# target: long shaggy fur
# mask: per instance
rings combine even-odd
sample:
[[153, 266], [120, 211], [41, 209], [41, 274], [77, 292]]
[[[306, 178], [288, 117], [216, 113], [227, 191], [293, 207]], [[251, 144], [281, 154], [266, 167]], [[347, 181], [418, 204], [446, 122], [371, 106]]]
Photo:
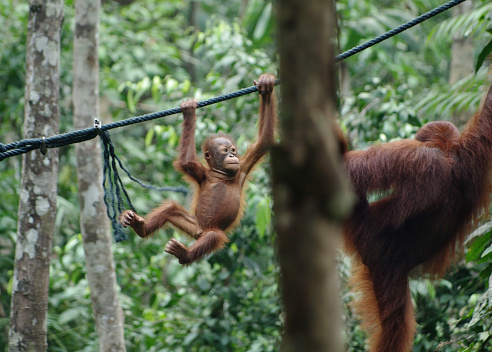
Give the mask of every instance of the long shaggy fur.
[[[392, 289], [387, 291], [387, 287], [382, 287], [383, 293], [376, 298], [375, 289], [369, 269], [360, 260], [356, 260], [353, 264], [351, 276], [349, 282], [352, 291], [357, 293], [356, 298], [352, 302], [351, 307], [358, 315], [361, 321], [361, 327], [367, 333], [369, 337], [367, 342], [369, 347], [370, 352], [393, 351], [411, 351], [413, 339], [416, 331], [416, 324], [414, 314], [414, 308], [412, 303], [407, 277], [391, 277], [389, 282], [383, 283], [379, 282], [379, 286], [388, 286]], [[384, 314], [380, 314], [380, 307], [384, 307]]]
[[[457, 248], [462, 248], [464, 239], [474, 222], [487, 211], [492, 189], [490, 173], [492, 164], [492, 89], [491, 87], [481, 107], [468, 124], [462, 134], [449, 122], [440, 121], [427, 124], [418, 131], [414, 140], [401, 140], [375, 146], [365, 151], [351, 151], [344, 153], [344, 165], [360, 201], [344, 226], [344, 247], [348, 254], [354, 257], [355, 262], [353, 275], [350, 281], [353, 291], [358, 293], [358, 299], [354, 305], [362, 320], [364, 329], [369, 333], [370, 352], [409, 352], [412, 348], [416, 324], [408, 284], [409, 276], [424, 276], [436, 277], [442, 275], [455, 257]], [[372, 193], [390, 194], [370, 204], [367, 197]], [[347, 142], [341, 140], [342, 147]]]

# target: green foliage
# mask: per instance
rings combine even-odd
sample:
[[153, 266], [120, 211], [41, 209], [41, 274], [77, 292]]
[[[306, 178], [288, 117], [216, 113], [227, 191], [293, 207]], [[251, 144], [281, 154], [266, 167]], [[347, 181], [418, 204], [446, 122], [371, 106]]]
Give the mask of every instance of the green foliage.
[[[361, 53], [346, 60], [342, 65], [347, 65], [351, 80], [358, 83], [352, 85], [354, 89], [371, 83], [375, 79], [397, 86], [411, 80], [418, 84], [433, 82], [440, 78], [448, 73], [448, 65], [438, 61], [436, 57], [449, 57], [449, 45], [441, 41], [433, 41], [431, 45], [423, 46], [422, 41], [438, 21], [434, 18], [366, 50]], [[415, 1], [392, 1], [388, 4], [375, 3], [367, 1], [346, 0], [337, 3], [340, 30], [339, 37], [340, 50], [344, 51], [363, 43], [420, 15], [435, 6], [441, 5], [441, 1], [429, 1], [429, 4]], [[450, 16], [450, 12], [448, 12], [440, 16]]]
[[489, 349], [492, 345], [492, 311], [490, 304], [492, 297], [492, 290], [490, 286], [490, 279], [492, 276], [492, 223], [489, 222], [483, 225], [471, 234], [468, 240], [469, 245], [466, 255], [466, 261], [473, 264], [472, 269], [476, 272], [474, 276], [479, 280], [476, 285], [470, 285], [472, 290], [467, 297], [470, 297], [460, 312], [457, 326], [463, 326], [463, 329], [458, 330], [458, 334], [462, 339], [460, 345], [463, 347], [458, 351], [479, 351]]
[[[272, 69], [271, 63], [272, 59], [264, 51], [254, 48], [252, 41], [247, 37], [239, 22], [235, 22], [231, 23], [212, 17], [207, 28], [204, 32], [198, 32], [194, 49], [195, 54], [201, 58], [200, 63], [200, 68], [207, 77], [207, 84], [211, 84], [213, 88], [220, 86], [225, 91], [229, 91], [238, 86], [248, 86], [252, 85], [252, 80], [257, 78], [267, 68]], [[218, 81], [219, 75], [226, 77], [225, 81]], [[247, 69], [252, 67], [253, 71]]]
[[[477, 73], [484, 63], [487, 57], [492, 51], [492, 40], [489, 38], [492, 33], [491, 19], [492, 3], [486, 3], [484, 0], [483, 4], [476, 3], [472, 11], [448, 19], [437, 26], [435, 28], [428, 37], [428, 40], [435, 40], [447, 42], [451, 42], [451, 39], [457, 37], [462, 38], [473, 37], [479, 40], [480, 43], [485, 43], [487, 39], [489, 43], [484, 45], [482, 50], [478, 53], [475, 69], [475, 73]], [[477, 44], [477, 48], [481, 47]]]
[[272, 42], [272, 37], [271, 33], [273, 32], [275, 25], [275, 21], [272, 2], [257, 0], [248, 1], [246, 12], [242, 25], [247, 31], [248, 37], [252, 39], [256, 47], [262, 47]]
[[[258, 237], [243, 225], [241, 234], [235, 233], [231, 237], [234, 244], [209, 259], [185, 270], [161, 251], [166, 239], [157, 242], [152, 251], [147, 248], [142, 249], [133, 256], [125, 253], [121, 263], [122, 267], [127, 273], [121, 283], [122, 292], [133, 297], [141, 297], [141, 301], [130, 299], [123, 299], [123, 304], [128, 317], [127, 340], [138, 350], [187, 351], [246, 351], [256, 344], [261, 350], [274, 351], [279, 337], [279, 310], [276, 283], [276, 267], [260, 259], [262, 255], [273, 255], [261, 251], [255, 252], [248, 248], [244, 242], [246, 236]], [[147, 269], [143, 269], [135, 260], [147, 262]], [[260, 243], [273, 251], [265, 242]], [[139, 254], [146, 254], [145, 259]]]
[[50, 288], [48, 322], [48, 342], [50, 351], [69, 351], [80, 350], [93, 351], [98, 349], [97, 335], [94, 329], [95, 322], [92, 315], [88, 285], [86, 277], [84, 254], [81, 235], [74, 235], [62, 246], [54, 246], [53, 251], [53, 258], [50, 270]]
[[106, 2], [101, 13], [100, 56], [101, 70], [113, 79], [109, 83], [128, 80], [136, 81], [148, 76], [163, 75], [168, 72], [172, 72], [181, 79], [187, 77], [186, 71], [183, 69], [181, 52], [187, 40], [183, 38], [183, 29], [186, 29], [186, 2], [177, 0], [161, 1], [143, 1], [133, 2], [128, 6], [120, 6], [115, 2]]
[[21, 135], [15, 127], [22, 125], [23, 118], [23, 104], [20, 102], [23, 100], [24, 86], [25, 49], [26, 35], [25, 23], [27, 23], [28, 9], [28, 4], [24, 2], [2, 0], [0, 3], [0, 25], [2, 29], [2, 49], [0, 53], [0, 87], [0, 119], [3, 131], [9, 130], [18, 133], [10, 137], [17, 140]]
[[350, 141], [359, 148], [367, 145], [376, 141], [382, 142], [386, 142], [394, 139], [410, 137], [423, 123], [422, 119], [418, 118], [411, 102], [415, 99], [413, 90], [408, 85], [404, 84], [396, 87], [389, 85], [381, 86], [379, 80], [375, 79], [373, 84], [368, 84], [364, 86], [358, 94], [344, 98], [341, 107], [341, 118], [343, 126], [346, 130]]
[[0, 165], [0, 188], [3, 192], [2, 197], [2, 202], [0, 202], [0, 333], [0, 346], [4, 345], [5, 340], [9, 327], [9, 316], [4, 313], [10, 305], [10, 288], [13, 271], [15, 251], [15, 243], [17, 223], [15, 215], [17, 211], [19, 195], [19, 186], [17, 170], [13, 168], [6, 168], [5, 165]]
[[415, 105], [415, 109], [428, 116], [427, 121], [439, 119], [447, 119], [453, 112], [472, 111], [477, 109], [483, 96], [485, 88], [488, 82], [485, 69], [481, 69], [475, 76], [469, 76], [449, 86], [448, 90], [443, 91], [442, 87], [436, 86], [432, 89]]
[[[484, 63], [486, 59], [492, 52], [492, 38], [479, 54], [475, 68], [475, 73], [477, 73]], [[492, 30], [488, 30], [486, 31], [490, 34], [492, 34]]]
[[447, 19], [436, 26], [431, 32], [428, 38], [428, 41], [445, 41], [450, 43], [455, 36], [462, 37], [476, 36], [484, 33], [490, 25], [490, 11], [492, 11], [492, 3], [485, 3], [481, 4], [477, 2], [472, 11], [456, 16]]

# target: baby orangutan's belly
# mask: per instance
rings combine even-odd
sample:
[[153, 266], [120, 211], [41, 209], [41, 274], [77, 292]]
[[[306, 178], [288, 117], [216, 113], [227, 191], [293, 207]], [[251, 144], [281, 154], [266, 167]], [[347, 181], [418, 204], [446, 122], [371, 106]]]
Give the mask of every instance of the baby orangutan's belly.
[[218, 228], [224, 230], [228, 227], [233, 224], [237, 217], [240, 209], [240, 199], [241, 191], [238, 185], [229, 185], [221, 183], [217, 183], [212, 185], [207, 189], [201, 191], [196, 210], [196, 217], [200, 226], [204, 229]]

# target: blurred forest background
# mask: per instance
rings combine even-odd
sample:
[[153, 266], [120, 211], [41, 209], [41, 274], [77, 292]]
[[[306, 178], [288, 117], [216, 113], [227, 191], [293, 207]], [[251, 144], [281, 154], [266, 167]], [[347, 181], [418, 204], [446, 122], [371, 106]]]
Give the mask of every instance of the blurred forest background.
[[[174, 231], [169, 228], [148, 241], [130, 236], [129, 240], [113, 245], [117, 278], [125, 317], [125, 337], [128, 351], [277, 351], [282, 330], [282, 315], [271, 208], [269, 165], [267, 161], [255, 171], [246, 196], [247, 208], [242, 223], [231, 236], [231, 245], [196, 265], [184, 268], [162, 250]], [[263, 72], [279, 74], [275, 38], [275, 15], [272, 1], [250, 0], [166, 0], [107, 0], [102, 2], [100, 37], [100, 83], [101, 117], [103, 123], [178, 106], [183, 99], [193, 97], [202, 100], [249, 86]], [[421, 125], [430, 120], [469, 118], [477, 107], [488, 83], [492, 45], [492, 3], [487, 0], [474, 0], [464, 14], [448, 11], [339, 64], [339, 102], [340, 122], [355, 148], [363, 148], [375, 142], [411, 137]], [[489, 351], [492, 345], [492, 267], [491, 226], [485, 222], [468, 243], [466, 254], [444, 279], [434, 282], [420, 280], [411, 284], [419, 325], [414, 351]], [[80, 232], [74, 147], [60, 149], [57, 216], [50, 279], [48, 327], [49, 351], [98, 351], [98, 339], [93, 321]], [[0, 0], [0, 122], [0, 142], [7, 143], [22, 139], [28, 4], [24, 1]], [[164, 119], [111, 131], [116, 152], [133, 175], [157, 186], [176, 186], [184, 183], [172, 167], [180, 134], [181, 115], [175, 115]], [[338, 0], [337, 7], [339, 33], [338, 48], [342, 52], [442, 4], [443, 0]], [[0, 347], [7, 344], [21, 168], [21, 157], [5, 159], [0, 164], [0, 188], [2, 192], [0, 207]], [[198, 110], [197, 135], [199, 144], [207, 134], [222, 130], [234, 136], [242, 153], [256, 134], [259, 98], [253, 94]], [[66, 0], [62, 34], [61, 57], [61, 132], [72, 131], [73, 0]], [[128, 192], [136, 209], [143, 214], [164, 199], [171, 198], [186, 204], [187, 200], [182, 194], [144, 190], [124, 177]], [[345, 309], [344, 317], [347, 351], [363, 351], [364, 339], [355, 316]], [[349, 269], [349, 263], [340, 255], [339, 266], [343, 304], [346, 308], [351, 298], [344, 285]], [[458, 67], [470, 67], [466, 73], [453, 76], [452, 59], [456, 53], [470, 53], [464, 61], [458, 61]]]

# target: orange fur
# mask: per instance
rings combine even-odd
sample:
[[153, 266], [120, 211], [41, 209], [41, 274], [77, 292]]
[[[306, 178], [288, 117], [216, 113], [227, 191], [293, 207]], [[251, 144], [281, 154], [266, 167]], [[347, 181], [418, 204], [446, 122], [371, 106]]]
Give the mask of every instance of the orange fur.
[[[492, 86], [483, 103], [461, 135], [454, 125], [444, 121], [432, 122], [422, 127], [417, 133], [414, 140], [401, 140], [378, 145], [363, 151], [350, 151], [343, 154], [344, 166], [358, 196], [359, 201], [351, 217], [344, 225], [344, 248], [355, 259], [351, 288], [360, 295], [354, 306], [362, 320], [364, 329], [369, 333], [370, 352], [409, 352], [412, 348], [416, 324], [408, 284], [409, 276], [425, 276], [436, 277], [442, 275], [455, 257], [457, 248], [462, 248], [463, 242], [473, 223], [488, 210], [492, 188], [490, 173], [492, 166]], [[368, 195], [374, 192], [390, 194], [370, 204]], [[341, 151], [346, 142], [339, 133]]]
[[232, 139], [223, 134], [214, 135], [206, 139], [202, 146], [207, 165], [203, 165], [196, 156], [195, 132], [197, 100], [184, 101], [181, 105], [183, 116], [183, 131], [179, 144], [178, 158], [173, 164], [176, 170], [183, 173], [187, 182], [195, 188], [191, 209], [191, 213], [175, 202], [167, 201], [150, 213], [145, 219], [129, 210], [122, 213], [120, 219], [122, 226], [131, 226], [140, 237], [146, 237], [168, 223], [197, 240], [188, 248], [173, 238], [167, 243], [165, 251], [175, 256], [181, 264], [189, 264], [200, 259], [204, 256], [222, 248], [229, 240], [226, 234], [238, 225], [243, 215], [245, 206], [244, 196], [245, 186], [252, 169], [259, 163], [274, 140], [274, 132], [276, 124], [276, 114], [273, 93], [275, 79], [274, 75], [264, 74], [258, 79], [258, 89], [261, 93], [260, 108], [259, 131], [257, 141], [248, 148], [243, 158], [239, 157]]

